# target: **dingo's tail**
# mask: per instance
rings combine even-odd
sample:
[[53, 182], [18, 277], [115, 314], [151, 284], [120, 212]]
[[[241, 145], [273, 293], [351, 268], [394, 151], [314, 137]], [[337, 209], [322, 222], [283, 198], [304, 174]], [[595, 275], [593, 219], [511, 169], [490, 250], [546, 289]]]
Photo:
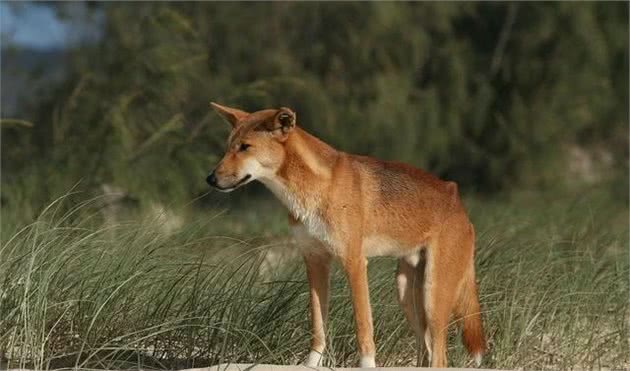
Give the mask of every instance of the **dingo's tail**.
[[471, 268], [465, 278], [461, 290], [460, 301], [457, 310], [457, 315], [461, 318], [463, 325], [463, 342], [468, 352], [475, 360], [478, 367], [480, 365], [482, 356], [486, 350], [486, 345], [480, 311], [480, 307], [478, 299], [477, 286], [475, 281], [474, 268]]

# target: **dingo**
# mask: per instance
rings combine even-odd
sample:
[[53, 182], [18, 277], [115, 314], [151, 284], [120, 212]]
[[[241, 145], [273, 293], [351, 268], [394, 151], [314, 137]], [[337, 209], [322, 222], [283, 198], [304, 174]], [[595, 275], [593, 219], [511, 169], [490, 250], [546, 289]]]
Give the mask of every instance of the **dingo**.
[[461, 203], [456, 183], [448, 182], [406, 164], [386, 161], [340, 152], [296, 126], [296, 113], [287, 108], [262, 110], [252, 113], [211, 103], [212, 107], [232, 126], [225, 155], [216, 168], [207, 178], [207, 182], [216, 189], [229, 192], [254, 180], [259, 180], [277, 196], [289, 210], [289, 220], [297, 237], [305, 241], [302, 248], [310, 289], [310, 310], [312, 329], [311, 350], [303, 364], [310, 366], [319, 366], [326, 343], [324, 325], [328, 310], [329, 274], [330, 262], [334, 257], [340, 262], [347, 275], [352, 297], [361, 367], [375, 367], [375, 349], [367, 273], [367, 257], [381, 255], [398, 256], [398, 267], [396, 275], [398, 299], [415, 333], [418, 346], [418, 364], [422, 365], [428, 357], [432, 367], [446, 367], [447, 330], [451, 314], [462, 323], [464, 344], [479, 366], [485, 347], [474, 269], [474, 230]]

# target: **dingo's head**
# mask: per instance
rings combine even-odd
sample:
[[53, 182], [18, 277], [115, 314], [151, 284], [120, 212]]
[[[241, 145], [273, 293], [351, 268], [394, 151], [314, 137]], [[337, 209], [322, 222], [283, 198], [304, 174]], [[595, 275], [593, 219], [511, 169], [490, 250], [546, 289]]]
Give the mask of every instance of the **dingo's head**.
[[290, 132], [296, 126], [296, 114], [289, 108], [269, 109], [248, 113], [238, 109], [226, 107], [215, 103], [210, 104], [220, 116], [232, 126], [232, 130], [228, 139], [226, 152], [216, 168], [210, 174], [206, 180], [209, 185], [223, 192], [229, 192], [256, 179], [272, 178], [280, 168], [285, 158], [284, 144]]

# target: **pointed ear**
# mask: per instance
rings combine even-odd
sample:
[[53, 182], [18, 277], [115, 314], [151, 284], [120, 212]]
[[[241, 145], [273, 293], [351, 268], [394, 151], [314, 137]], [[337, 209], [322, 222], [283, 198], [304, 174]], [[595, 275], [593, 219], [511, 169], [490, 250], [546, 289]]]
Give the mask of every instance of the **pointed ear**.
[[284, 107], [279, 109], [275, 119], [276, 123], [274, 126], [277, 128], [280, 128], [283, 134], [286, 134], [296, 126], [296, 114], [291, 109]]
[[249, 115], [247, 112], [234, 108], [223, 106], [213, 102], [209, 103], [213, 109], [224, 119], [224, 121], [228, 122], [233, 128], [237, 126], [239, 121]]

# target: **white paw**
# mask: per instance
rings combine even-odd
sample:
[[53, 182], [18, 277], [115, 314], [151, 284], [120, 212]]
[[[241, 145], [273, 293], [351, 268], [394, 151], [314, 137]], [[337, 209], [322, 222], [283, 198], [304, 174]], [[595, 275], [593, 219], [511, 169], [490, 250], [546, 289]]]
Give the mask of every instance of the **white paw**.
[[376, 367], [375, 362], [375, 358], [372, 354], [372, 356], [362, 356], [360, 360], [360, 367], [363, 368], [372, 368]]
[[322, 353], [318, 352], [314, 350], [311, 350], [308, 355], [306, 359], [302, 364], [305, 366], [310, 367], [316, 367], [321, 366], [321, 362], [323, 357]]

